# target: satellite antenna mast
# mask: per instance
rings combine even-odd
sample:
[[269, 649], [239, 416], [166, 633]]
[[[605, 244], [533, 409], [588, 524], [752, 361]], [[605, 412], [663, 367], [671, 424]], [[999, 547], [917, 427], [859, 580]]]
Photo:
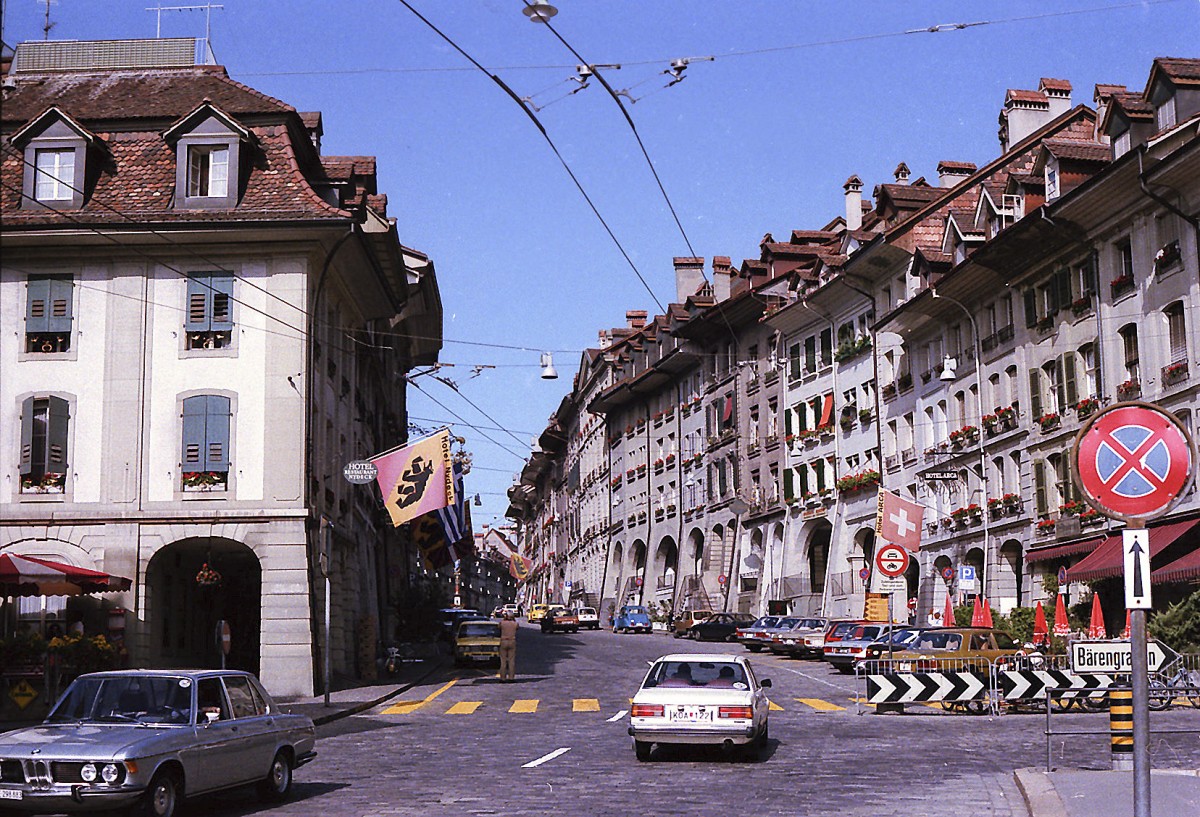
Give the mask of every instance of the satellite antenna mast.
[[51, 22], [50, 15], [51, 6], [57, 2], [57, 0], [44, 0], [45, 10], [43, 30], [43, 39], [48, 41], [49, 37], [49, 33], [56, 24], [55, 22]]
[[211, 20], [211, 9], [223, 9], [224, 5], [207, 2], [203, 5], [175, 6], [161, 6], [161, 0], [158, 0], [156, 7], [145, 9], [156, 12], [157, 21], [156, 26], [156, 38], [161, 38], [161, 20], [163, 11], [178, 11], [183, 12], [204, 10], [206, 15], [205, 26], [205, 34], [204, 38], [206, 45], [210, 44]]

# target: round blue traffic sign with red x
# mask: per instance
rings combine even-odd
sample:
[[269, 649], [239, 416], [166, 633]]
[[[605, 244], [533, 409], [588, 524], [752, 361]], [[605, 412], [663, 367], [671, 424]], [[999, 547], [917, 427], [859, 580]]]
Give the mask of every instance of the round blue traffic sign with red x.
[[1125, 518], [1149, 519], [1166, 512], [1178, 497], [1191, 478], [1194, 462], [1192, 442], [1182, 424], [1172, 415], [1152, 404], [1116, 404], [1099, 413], [1082, 430], [1076, 445], [1077, 473], [1085, 495], [1092, 504], [1114, 516]]

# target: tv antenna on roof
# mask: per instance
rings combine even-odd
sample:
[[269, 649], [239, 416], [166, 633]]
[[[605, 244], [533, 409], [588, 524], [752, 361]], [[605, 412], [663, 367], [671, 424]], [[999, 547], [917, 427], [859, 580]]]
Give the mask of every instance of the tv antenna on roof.
[[45, 10], [43, 30], [43, 40], [49, 40], [49, 33], [56, 24], [56, 22], [51, 22], [50, 17], [51, 5], [57, 5], [57, 0], [43, 0], [45, 6]]
[[155, 8], [146, 8], [147, 11], [155, 11], [157, 16], [156, 33], [156, 38], [161, 38], [161, 23], [163, 11], [178, 11], [183, 12], [204, 10], [206, 16], [204, 40], [207, 45], [210, 41], [211, 15], [211, 9], [223, 9], [224, 5], [207, 2], [203, 5], [175, 6], [162, 6], [159, 0]]

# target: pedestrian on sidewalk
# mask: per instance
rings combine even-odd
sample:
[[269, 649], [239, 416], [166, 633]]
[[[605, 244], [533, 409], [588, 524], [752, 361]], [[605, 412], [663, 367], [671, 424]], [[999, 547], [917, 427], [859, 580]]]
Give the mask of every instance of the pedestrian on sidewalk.
[[518, 629], [518, 625], [511, 612], [506, 612], [500, 623], [500, 680], [506, 682], [515, 680], [516, 638]]

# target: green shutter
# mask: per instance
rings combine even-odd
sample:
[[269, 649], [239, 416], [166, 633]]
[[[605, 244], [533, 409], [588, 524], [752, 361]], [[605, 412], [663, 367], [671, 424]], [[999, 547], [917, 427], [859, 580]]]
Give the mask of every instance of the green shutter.
[[1071, 306], [1073, 299], [1069, 268], [1062, 268], [1055, 276], [1054, 284], [1057, 291], [1057, 309], [1065, 309]]
[[1027, 328], [1033, 328], [1037, 323], [1038, 319], [1036, 307], [1036, 292], [1033, 290], [1027, 290], [1024, 294], [1024, 302], [1025, 324]]
[[801, 345], [797, 343], [790, 346], [789, 351], [789, 360], [790, 368], [789, 375], [790, 379], [795, 380], [799, 379], [802, 375], [802, 362]]
[[49, 286], [49, 308], [47, 314], [47, 331], [54, 333], [71, 333], [71, 328], [73, 305], [73, 279], [69, 276], [57, 276], [48, 280]]
[[1035, 506], [1037, 514], [1040, 515], [1047, 513], [1046, 479], [1045, 472], [1045, 462], [1042, 460], [1036, 460], [1033, 464], [1033, 471], [1035, 487]]
[[1030, 415], [1031, 419], [1035, 420], [1042, 415], [1042, 399], [1040, 383], [1040, 371], [1035, 368], [1029, 370], [1030, 408]]
[[817, 370], [817, 340], [815, 336], [806, 338], [804, 345], [805, 365], [808, 372], [813, 372]]
[[1098, 252], [1092, 251], [1089, 256], [1087, 263], [1085, 283], [1088, 289], [1088, 294], [1094, 294], [1098, 288]]
[[789, 468], [785, 468], [783, 472], [783, 491], [785, 500], [790, 500], [795, 498], [793, 483], [794, 477], [793, 469]]
[[1062, 369], [1060, 375], [1067, 407], [1074, 407], [1079, 400], [1076, 378], [1076, 367], [1075, 352], [1069, 351], [1062, 356]]
[[208, 471], [225, 472], [229, 471], [230, 399], [224, 396], [207, 395], [204, 459], [204, 470]]
[[832, 328], [825, 328], [820, 335], [820, 344], [821, 362], [823, 366], [831, 365], [833, 361], [832, 332]]
[[51, 289], [51, 279], [44, 277], [30, 277], [27, 282], [26, 333], [41, 333], [49, 331], [49, 325]]
[[189, 273], [187, 281], [187, 300], [185, 308], [185, 332], [205, 332], [211, 330], [212, 298], [212, 276], [205, 273]]
[[68, 462], [67, 455], [68, 430], [69, 426], [69, 403], [66, 399], [50, 396], [48, 400], [48, 418], [45, 473], [54, 473], [65, 474]]
[[808, 478], [808, 468], [806, 464], [797, 468], [797, 475], [799, 478], [799, 489], [800, 497], [810, 492]]
[[35, 398], [29, 396], [22, 404], [20, 423], [21, 429], [19, 464], [19, 473], [23, 476], [30, 475], [32, 471], [32, 445], [34, 418], [34, 404]]
[[791, 409], [784, 409], [785, 427], [785, 435], [790, 436], [793, 434], [793, 413]]

